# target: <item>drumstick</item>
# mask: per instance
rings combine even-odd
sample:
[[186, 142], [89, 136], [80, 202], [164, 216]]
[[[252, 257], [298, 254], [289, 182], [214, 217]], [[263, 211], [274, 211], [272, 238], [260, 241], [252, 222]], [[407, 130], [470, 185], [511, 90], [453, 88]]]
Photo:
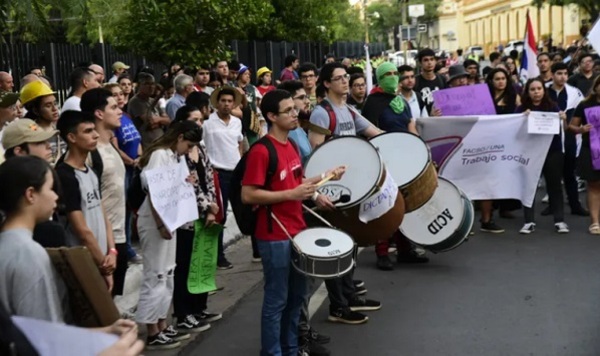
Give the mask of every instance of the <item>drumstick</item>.
[[[332, 179], [336, 177], [336, 173], [331, 173], [316, 184], [317, 187], [319, 187], [327, 182]], [[349, 166], [344, 166], [344, 169], [347, 169], [348, 167]]]

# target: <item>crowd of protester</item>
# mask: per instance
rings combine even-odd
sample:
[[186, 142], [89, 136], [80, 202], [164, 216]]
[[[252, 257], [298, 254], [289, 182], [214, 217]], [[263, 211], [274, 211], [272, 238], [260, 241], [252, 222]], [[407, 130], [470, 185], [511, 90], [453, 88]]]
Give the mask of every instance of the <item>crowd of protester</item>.
[[[557, 233], [569, 233], [564, 212], [564, 185], [571, 214], [590, 217], [589, 234], [600, 235], [600, 172], [592, 166], [586, 108], [600, 105], [600, 64], [596, 55], [583, 48], [537, 54], [540, 77], [521, 82], [518, 54], [504, 57], [496, 52], [489, 54], [490, 64], [481, 70], [478, 59], [454, 54], [448, 59], [427, 48], [417, 54], [417, 68], [380, 61], [373, 63], [375, 87], [368, 93], [364, 62], [328, 56], [320, 68], [314, 63], [302, 63], [294, 54], [286, 57], [281, 72], [262, 67], [255, 72], [243, 63], [222, 60], [212, 65], [188, 66], [174, 65], [159, 76], [147, 69], [133, 76], [125, 62], [115, 62], [107, 83], [103, 67], [93, 64], [75, 68], [69, 76], [70, 97], [59, 106], [52, 81], [37, 67], [20, 80], [21, 91], [15, 94], [12, 75], [0, 71], [0, 208], [2, 220], [0, 239], [0, 279], [4, 281], [0, 299], [2, 312], [55, 322], [70, 321], [64, 305], [65, 291], [43, 247], [86, 246], [113, 297], [123, 293], [129, 263], [143, 263], [143, 275], [135, 321], [147, 327], [146, 349], [175, 349], [193, 333], [205, 331], [223, 315], [208, 311], [207, 294], [190, 294], [187, 283], [195, 226], [191, 223], [169, 232], [147, 196], [136, 206], [129, 198], [130, 186], [138, 179], [143, 187], [149, 186], [141, 172], [186, 160], [201, 219], [207, 225], [226, 223], [232, 174], [243, 155], [262, 138], [286, 142], [290, 137], [298, 151], [281, 148], [280, 157], [299, 155], [300, 165], [305, 164], [311, 152], [331, 136], [363, 135], [370, 138], [384, 131], [418, 133], [415, 122], [420, 118], [445, 115], [435, 104], [432, 93], [440, 89], [486, 83], [498, 115], [539, 111], [558, 112], [565, 129], [552, 142], [542, 171], [550, 205], [541, 214], [552, 215]], [[262, 313], [262, 354], [329, 355], [324, 345], [330, 339], [311, 328], [306, 308], [314, 284], [278, 274], [275, 242], [285, 238], [283, 232], [258, 229], [252, 237], [252, 262], [262, 263], [265, 275], [265, 302]], [[364, 281], [354, 280], [353, 273], [326, 282], [330, 303], [329, 321], [360, 325], [369, 319], [362, 311], [380, 310], [382, 303], [360, 297], [367, 292]], [[479, 201], [481, 232], [504, 233], [493, 217], [497, 209], [501, 218], [515, 218], [511, 211], [522, 208], [519, 201]], [[424, 251], [399, 234], [394, 237], [398, 263], [427, 263]], [[313, 180], [290, 182], [295, 201], [311, 198], [320, 209], [332, 208], [331, 202], [314, 191]], [[377, 267], [385, 271], [395, 268], [388, 254], [389, 237], [382, 237], [376, 248]], [[244, 177], [244, 186], [262, 186], [266, 172], [251, 168]], [[234, 268], [225, 255], [222, 232], [218, 244], [217, 270]], [[531, 234], [536, 227], [533, 208], [524, 208], [525, 221], [520, 233]], [[119, 333], [136, 327], [122, 319], [104, 331]], [[247, 201], [264, 204], [258, 189], [242, 191]], [[258, 148], [248, 158], [250, 167], [264, 167]], [[587, 184], [587, 204], [580, 202], [578, 177]], [[337, 116], [337, 126], [327, 133], [316, 128], [329, 128], [331, 114]], [[139, 345], [129, 341], [129, 348], [136, 351]], [[138, 251], [133, 248], [135, 240], [141, 241]], [[583, 140], [578, 151], [577, 135]], [[174, 319], [168, 316], [173, 305]]]

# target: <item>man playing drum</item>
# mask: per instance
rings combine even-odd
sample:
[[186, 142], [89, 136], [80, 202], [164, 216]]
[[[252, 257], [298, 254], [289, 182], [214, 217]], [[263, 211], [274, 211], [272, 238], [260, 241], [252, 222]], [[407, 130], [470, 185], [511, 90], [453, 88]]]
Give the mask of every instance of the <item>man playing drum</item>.
[[[326, 91], [326, 97], [313, 111], [309, 121], [314, 125], [324, 129], [316, 131], [313, 126], [309, 132], [309, 140], [313, 149], [325, 142], [330, 136], [355, 136], [359, 134], [368, 138], [373, 137], [381, 133], [379, 129], [372, 125], [364, 118], [351, 112], [345, 103], [345, 99], [348, 94], [350, 77], [342, 63], [327, 63], [321, 70], [317, 84], [324, 87]], [[368, 321], [368, 317], [357, 311], [377, 310], [381, 308], [381, 303], [373, 300], [367, 300], [357, 297], [353, 279], [353, 271], [342, 277], [325, 281], [330, 301], [329, 321], [351, 324], [360, 324]], [[334, 125], [332, 125], [332, 119], [335, 119]]]
[[[298, 326], [300, 310], [306, 291], [306, 278], [291, 266], [292, 245], [291, 238], [307, 227], [302, 214], [302, 201], [313, 197], [318, 183], [325, 176], [331, 176], [335, 179], [341, 179], [345, 168], [339, 167], [314, 178], [304, 179], [300, 157], [294, 145], [288, 141], [288, 133], [298, 127], [298, 113], [290, 93], [282, 90], [275, 90], [265, 94], [260, 106], [269, 126], [268, 138], [275, 148], [278, 158], [278, 166], [270, 182], [266, 182], [267, 169], [269, 164], [269, 152], [265, 144], [257, 144], [248, 152], [247, 166], [242, 183], [242, 201], [246, 204], [254, 204], [259, 206], [257, 215], [256, 236], [262, 261], [265, 284], [261, 323], [261, 356], [300, 355], [308, 355], [304, 352], [298, 350]], [[315, 201], [320, 208], [334, 208], [330, 201], [321, 197]], [[273, 212], [268, 217], [268, 211]]]
[[[370, 122], [375, 123], [379, 128], [388, 132], [408, 132], [417, 135], [416, 124], [408, 104], [401, 96], [396, 94], [398, 89], [399, 79], [398, 72], [395, 66], [390, 62], [386, 62], [379, 65], [376, 71], [376, 75], [378, 84], [367, 98], [362, 113]], [[397, 261], [407, 263], [423, 263], [428, 262], [428, 258], [420, 255], [414, 251], [413, 247], [409, 240], [398, 231], [391, 237], [395, 240], [398, 251]], [[393, 270], [393, 264], [388, 256], [389, 239], [385, 239], [378, 242], [375, 249], [377, 257], [377, 267], [382, 270]]]

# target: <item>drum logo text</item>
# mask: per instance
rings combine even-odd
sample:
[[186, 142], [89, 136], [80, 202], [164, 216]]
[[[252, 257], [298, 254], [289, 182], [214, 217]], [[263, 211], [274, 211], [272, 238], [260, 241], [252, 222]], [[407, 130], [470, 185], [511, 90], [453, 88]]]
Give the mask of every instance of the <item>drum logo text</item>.
[[338, 249], [334, 250], [332, 250], [327, 252], [328, 255], [331, 256], [336, 256], [341, 254], [341, 251]]
[[352, 196], [352, 192], [346, 187], [338, 184], [327, 184], [319, 189], [318, 188], [319, 193], [324, 195], [331, 199], [333, 201], [339, 200], [341, 196], [346, 195]]
[[431, 234], [435, 235], [443, 229], [449, 222], [449, 221], [453, 220], [453, 216], [450, 214], [449, 209], [445, 209], [428, 225], [428, 230]]

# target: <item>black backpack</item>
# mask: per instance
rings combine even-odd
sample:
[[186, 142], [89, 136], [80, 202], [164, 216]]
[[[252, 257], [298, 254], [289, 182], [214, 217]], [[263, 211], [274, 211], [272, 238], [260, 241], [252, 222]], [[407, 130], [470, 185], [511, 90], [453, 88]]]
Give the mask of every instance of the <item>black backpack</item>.
[[138, 167], [134, 167], [134, 169], [131, 181], [126, 193], [126, 202], [130, 209], [135, 210], [139, 209], [143, 203], [146, 197], [147, 192], [143, 189], [141, 181], [141, 176], [142, 170]]
[[[254, 235], [257, 221], [257, 210], [254, 205], [246, 204], [242, 202], [241, 192], [242, 188], [242, 182], [246, 168], [247, 155], [254, 146], [259, 145], [263, 145], [267, 148], [269, 159], [264, 188], [268, 188], [277, 169], [278, 163], [278, 158], [275, 146], [271, 140], [266, 135], [264, 137], [255, 142], [247, 153], [243, 155], [233, 171], [230, 186], [230, 190], [229, 199], [236, 222], [242, 234], [247, 235]], [[266, 206], [267, 211], [268, 227], [269, 232], [272, 232], [271, 205]], [[289, 141], [297, 151], [297, 146], [290, 138]]]

